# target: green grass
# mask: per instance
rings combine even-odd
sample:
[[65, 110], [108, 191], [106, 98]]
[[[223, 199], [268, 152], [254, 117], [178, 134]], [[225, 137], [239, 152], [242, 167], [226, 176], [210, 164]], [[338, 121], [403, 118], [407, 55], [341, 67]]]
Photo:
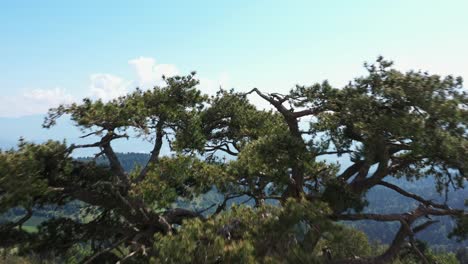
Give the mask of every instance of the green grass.
[[38, 232], [38, 228], [36, 226], [32, 226], [28, 225], [26, 226], [22, 226], [22, 230], [23, 230], [29, 233], [34, 233]]

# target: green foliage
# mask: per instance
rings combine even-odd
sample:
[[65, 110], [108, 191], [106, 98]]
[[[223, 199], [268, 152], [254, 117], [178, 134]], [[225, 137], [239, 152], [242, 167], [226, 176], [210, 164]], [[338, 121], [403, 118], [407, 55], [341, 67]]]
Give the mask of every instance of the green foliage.
[[358, 257], [365, 257], [371, 255], [372, 249], [369, 243], [367, 236], [363, 232], [347, 227], [343, 226], [339, 226], [334, 232], [327, 234], [320, 240], [315, 249], [317, 255], [320, 254], [323, 249], [328, 248], [332, 253], [334, 258], [339, 259], [344, 259]]
[[[142, 198], [144, 202], [152, 206], [156, 209], [167, 208], [178, 199], [186, 199], [190, 200], [199, 195], [208, 191], [215, 184], [220, 181], [219, 177], [224, 173], [219, 165], [213, 164], [205, 163], [198, 159], [188, 156], [179, 156], [173, 157], [165, 157], [160, 159], [157, 166], [152, 167], [143, 181], [133, 185], [130, 191], [130, 195]], [[139, 173], [138, 168], [133, 173]]]
[[[158, 263], [196, 263], [217, 262], [221, 261], [235, 263], [254, 263], [253, 253], [254, 249], [252, 243], [248, 238], [249, 234], [243, 232], [236, 227], [236, 230], [228, 231], [230, 225], [241, 225], [245, 226], [246, 222], [241, 222], [242, 220], [236, 218], [237, 221], [231, 223], [229, 217], [219, 217], [217, 218], [208, 220], [204, 223], [198, 219], [186, 222], [176, 235], [162, 236], [156, 234], [156, 239], [155, 246], [158, 250], [158, 256], [153, 258], [151, 262]], [[247, 208], [241, 211], [240, 217], [250, 219], [255, 216]], [[241, 235], [247, 239], [240, 239]], [[227, 230], [224, 233], [223, 228]], [[230, 234], [234, 231], [237, 233]]]
[[327, 187], [322, 196], [323, 200], [327, 202], [333, 209], [339, 212], [345, 210], [349, 209], [353, 209], [359, 212], [363, 210], [368, 203], [364, 198], [363, 194], [357, 194], [350, 189], [350, 187], [345, 184], [341, 181], [334, 179], [327, 182]]
[[255, 106], [248, 101], [245, 95], [231, 91], [220, 90], [216, 95], [209, 100], [210, 106], [201, 113], [201, 119], [205, 138], [214, 146], [226, 143], [231, 143], [235, 149], [240, 150], [249, 142], [265, 135], [274, 135], [280, 129], [285, 129], [280, 116], [271, 112], [257, 110]]
[[70, 173], [71, 169], [71, 159], [63, 158], [66, 154], [66, 148], [65, 144], [54, 141], [49, 141], [40, 145], [30, 143], [20, 140], [17, 150], [0, 151], [0, 175], [3, 175], [0, 179], [0, 189], [3, 193], [0, 200], [0, 214], [13, 207], [20, 206], [26, 208], [31, 208], [36, 202], [47, 202], [42, 200], [36, 201], [37, 197], [45, 196], [53, 191], [48, 187], [49, 181], [60, 177], [64, 173]]
[[[435, 253], [430, 251], [426, 251], [425, 255], [429, 263], [433, 263], [454, 264], [458, 264], [460, 263], [457, 259], [454, 253]], [[421, 259], [413, 254], [414, 255], [408, 255], [404, 257], [400, 257], [392, 263], [397, 264], [414, 264], [421, 263]]]
[[[374, 65], [366, 65], [369, 75], [356, 79], [342, 90], [337, 96], [337, 111], [332, 114], [325, 112], [319, 114], [318, 126], [337, 146], [341, 146], [347, 140], [352, 139], [361, 142], [360, 160], [365, 157], [370, 162], [378, 161], [383, 153], [380, 142], [391, 142], [395, 144], [407, 144], [411, 148], [411, 153], [401, 153], [400, 158], [415, 159], [411, 166], [406, 167], [398, 173], [407, 177], [416, 177], [431, 174], [436, 174], [443, 178], [449, 168], [461, 172], [455, 175], [458, 185], [462, 184], [463, 173], [466, 169], [466, 155], [468, 146], [466, 139], [466, 124], [468, 120], [467, 109], [468, 99], [462, 85], [462, 79], [449, 76], [444, 78], [423, 72], [416, 72], [412, 71], [404, 73], [391, 68], [392, 63], [380, 57]], [[427, 158], [419, 161], [418, 156], [423, 156]]]
[[304, 200], [300, 202], [288, 200], [283, 208], [274, 206], [264, 206], [255, 208], [242, 206], [238, 207], [233, 207], [228, 211], [205, 220], [196, 219], [185, 222], [176, 233], [168, 236], [156, 235], [155, 247], [158, 251], [158, 256], [152, 259], [154, 263], [209, 263], [213, 262], [234, 263], [256, 263], [260, 262], [273, 263], [294, 263], [298, 260], [318, 261], [320, 259], [310, 254], [309, 249], [313, 248], [318, 240], [317, 230], [330, 230], [335, 229], [323, 215], [329, 210], [323, 204], [313, 204]]
[[[416, 226], [425, 217], [444, 215], [455, 217], [459, 224], [451, 234], [466, 239], [466, 212], [421, 198], [383, 180], [393, 177], [405, 177], [414, 181], [432, 174], [441, 192], [463, 186], [466, 180], [467, 149], [468, 99], [459, 78], [445, 77], [414, 71], [403, 73], [391, 68], [392, 64], [380, 57], [374, 65], [366, 65], [367, 75], [356, 79], [340, 90], [325, 82], [308, 86], [297, 86], [286, 95], [261, 93], [257, 88], [246, 94], [221, 90], [211, 98], [199, 92], [195, 74], [165, 78], [165, 85], [147, 90], [137, 89], [129, 94], [107, 102], [88, 100], [51, 109], [43, 125], [48, 129], [63, 115], [68, 115], [83, 132], [83, 138], [98, 138], [97, 142], [73, 146], [54, 141], [38, 144], [21, 141], [17, 149], [0, 152], [0, 213], [21, 208], [25, 215], [0, 225], [0, 235], [10, 237], [3, 247], [17, 247], [19, 254], [38, 254], [42, 257], [54, 256], [70, 262], [115, 262], [120, 259], [137, 263], [153, 262], [158, 263], [314, 263], [342, 259], [345, 263], [358, 256], [366, 262], [372, 253], [365, 234], [335, 223], [341, 219], [395, 222], [402, 227], [391, 244], [374, 259], [388, 262], [396, 260], [406, 264], [417, 260], [404, 246], [411, 235], [430, 225]], [[367, 202], [364, 196], [381, 184], [421, 204], [407, 213], [366, 213]], [[123, 162], [113, 149], [113, 141], [134, 136], [154, 143], [150, 155], [141, 165]], [[66, 205], [73, 202], [81, 207], [81, 212], [73, 217], [58, 215], [41, 223], [35, 233], [25, 232], [21, 227], [40, 208]], [[321, 155], [349, 155], [351, 166], [339, 170], [337, 165], [321, 161]], [[260, 111], [248, 101], [247, 94], [255, 93], [273, 106], [275, 111]], [[95, 159], [73, 160], [71, 154], [78, 148], [95, 148], [100, 151]], [[421, 248], [431, 261], [453, 262], [453, 255], [437, 255], [426, 248]], [[201, 208], [178, 207], [193, 204], [209, 195], [214, 199], [213, 204], [203, 203]], [[161, 149], [167, 143], [173, 152], [171, 156], [162, 156]], [[304, 130], [304, 118], [310, 121], [310, 126]]]

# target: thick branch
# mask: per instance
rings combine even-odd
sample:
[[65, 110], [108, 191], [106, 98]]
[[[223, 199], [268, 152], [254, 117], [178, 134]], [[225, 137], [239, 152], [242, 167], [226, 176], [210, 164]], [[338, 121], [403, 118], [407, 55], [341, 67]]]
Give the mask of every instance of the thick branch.
[[145, 166], [141, 171], [137, 178], [136, 177], [135, 182], [139, 182], [143, 180], [146, 176], [151, 165], [157, 163], [159, 159], [160, 151], [162, 147], [164, 134], [163, 127], [164, 121], [160, 120], [159, 121], [156, 126], [156, 135], [155, 144], [153, 150], [152, 149], [150, 158]]
[[424, 264], [429, 264], [429, 262], [423, 252], [421, 252], [417, 246], [416, 242], [414, 238], [414, 234], [410, 234], [409, 237], [411, 246], [413, 250], [418, 256]]
[[33, 212], [32, 208], [28, 208], [30, 207], [26, 208], [26, 214], [18, 220], [18, 221], [6, 224], [2, 226], [0, 226], [0, 231], [3, 230], [11, 229], [18, 226], [20, 227], [33, 216]]
[[371, 220], [385, 222], [398, 221], [402, 221], [400, 220], [404, 219], [404, 215], [400, 214], [338, 214], [340, 215], [336, 215], [332, 216], [332, 219], [339, 220], [355, 221], [358, 220]]
[[83, 260], [83, 264], [92, 264], [95, 259], [103, 254], [108, 252], [112, 250], [120, 245], [126, 241], [129, 237], [130, 236], [126, 236], [114, 243], [108, 247], [96, 253], [92, 256], [84, 261]]
[[413, 233], [415, 233], [415, 234], [425, 229], [431, 225], [440, 221], [432, 220], [431, 221], [427, 221], [422, 224], [419, 225], [413, 228]]
[[230, 155], [235, 156], [236, 156], [239, 154], [230, 149], [229, 145], [227, 143], [223, 143], [223, 144], [216, 146], [207, 146], [205, 147], [205, 151], [214, 151], [219, 150], [225, 152]]
[[356, 193], [361, 193], [369, 189], [377, 184], [385, 177], [389, 174], [389, 168], [388, 164], [390, 159], [389, 153], [385, 149], [379, 159], [377, 170], [373, 173], [371, 177], [367, 178], [366, 177], [370, 168], [371, 164], [365, 162], [363, 166], [361, 167], [358, 175], [351, 184], [351, 186]]
[[387, 263], [393, 261], [397, 256], [408, 234], [411, 230], [410, 231], [409, 226], [410, 224], [403, 220], [402, 222], [401, 220], [401, 225], [399, 230], [395, 236], [389, 248], [381, 255], [374, 258], [374, 262], [377, 263]]
[[316, 153], [315, 156], [328, 155], [336, 155], [334, 154], [339, 155], [348, 153], [352, 153], [355, 151], [349, 150], [346, 150], [342, 151], [325, 151]]
[[127, 138], [127, 135], [117, 135], [112, 132], [108, 132], [100, 141], [91, 144], [75, 145], [71, 145], [68, 149], [69, 153], [76, 149], [81, 148], [87, 148], [98, 147], [102, 148], [102, 151], [105, 155], [109, 161], [110, 166], [111, 170], [115, 173], [121, 182], [127, 187], [131, 184], [121, 164], [111, 146], [111, 141], [120, 138]]
[[417, 208], [410, 212], [405, 213], [401, 214], [338, 214], [331, 216], [332, 219], [339, 220], [348, 220], [352, 221], [361, 220], [388, 221], [400, 221], [405, 220], [411, 222], [422, 216], [434, 215], [441, 216], [447, 215], [456, 216], [464, 215], [466, 213], [462, 210], [454, 209], [437, 209], [431, 206], [427, 206], [421, 203]]
[[112, 193], [109, 193], [100, 191], [98, 192], [96, 191], [80, 189], [76, 187], [69, 188], [65, 188], [64, 193], [76, 199], [84, 202], [91, 205], [98, 206], [104, 209], [113, 210], [117, 212], [128, 221], [133, 224], [138, 225], [143, 224], [145, 220], [149, 221], [146, 215], [140, 210], [134, 206], [130, 205], [131, 201], [130, 203], [126, 198], [124, 202], [118, 194], [114, 194], [112, 190], [108, 190]]
[[299, 198], [302, 192], [303, 194], [304, 176], [305, 167], [297, 150], [300, 148], [300, 152], [305, 153], [306, 151], [306, 146], [302, 137], [299, 127], [297, 118], [294, 115], [294, 111], [286, 109], [286, 107], [282, 105], [282, 101], [261, 92], [257, 88], [253, 88], [248, 94], [254, 92], [274, 106], [283, 117], [287, 124], [291, 137], [296, 141], [298, 149], [289, 151], [290, 160], [294, 161], [291, 167], [291, 173], [290, 177], [291, 179], [286, 190], [283, 194], [283, 198], [292, 197]]
[[363, 161], [357, 161], [352, 165], [347, 168], [343, 173], [338, 176], [338, 179], [343, 181], [347, 181], [360, 170], [361, 167], [364, 166], [365, 162]]
[[246, 93], [249, 94], [253, 92], [254, 92], [265, 100], [269, 102], [271, 104], [282, 114], [288, 112], [288, 110], [281, 104], [285, 101], [275, 99], [272, 97], [259, 91], [257, 88], [253, 88], [250, 92]]
[[[412, 218], [408, 219], [402, 215], [398, 221], [400, 221], [401, 225], [399, 230], [395, 236], [389, 248], [381, 255], [369, 258], [355, 259], [348, 259], [335, 261], [334, 263], [338, 264], [357, 264], [380, 263], [388, 263], [394, 260], [397, 256], [403, 244], [408, 236], [412, 236], [416, 233], [421, 231], [437, 221], [428, 221], [412, 229], [411, 230], [411, 225], [417, 218]], [[368, 219], [380, 221], [373, 216], [369, 218], [366, 217], [362, 219]], [[424, 259], [424, 256], [420, 251], [421, 255], [417, 254]], [[396, 219], [397, 217], [389, 217], [388, 219], [392, 218]]]
[[104, 145], [103, 146], [103, 152], [106, 156], [109, 161], [110, 167], [113, 172], [117, 175], [120, 180], [126, 187], [130, 187], [130, 182], [128, 177], [123, 168], [118, 158], [110, 144], [110, 142], [109, 142]]
[[315, 110], [310, 109], [306, 109], [306, 110], [299, 111], [297, 112], [293, 112], [293, 114], [292, 114], [294, 118], [298, 118], [310, 115], [316, 115], [320, 112]]
[[414, 199], [427, 206], [432, 206], [436, 208], [443, 209], [449, 209], [447, 205], [446, 205], [435, 203], [429, 200], [426, 200], [419, 196], [412, 193], [406, 191], [397, 186], [390, 183], [384, 181], [380, 181], [379, 184], [380, 185], [384, 186], [393, 190], [399, 193], [404, 196]]
[[99, 129], [101, 130], [91, 132], [82, 136], [80, 136], [80, 138], [84, 138], [88, 137], [92, 135], [96, 135], [104, 131], [106, 129]]
[[226, 207], [228, 200], [240, 197], [247, 194], [241, 193], [243, 194], [229, 195], [225, 195], [225, 196], [222, 203], [219, 204], [214, 214], [217, 214], [224, 210]]
[[193, 218], [197, 218], [204, 219], [204, 216], [199, 212], [197, 212], [181, 208], [175, 208], [165, 212], [163, 216], [167, 221], [168, 223], [173, 224], [177, 224], [181, 225], [183, 220]]

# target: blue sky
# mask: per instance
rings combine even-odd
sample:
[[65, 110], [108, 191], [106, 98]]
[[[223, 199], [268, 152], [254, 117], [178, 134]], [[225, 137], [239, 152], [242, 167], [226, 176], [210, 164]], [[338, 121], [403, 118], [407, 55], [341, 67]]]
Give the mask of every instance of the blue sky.
[[468, 78], [468, 1], [409, 0], [403, 1], [292, 1], [73, 1], [18, 1], [0, 1], [0, 117], [14, 117], [44, 113], [48, 107], [79, 100], [86, 96], [107, 100], [139, 86], [146, 88], [161, 82], [160, 75], [183, 74], [196, 70], [201, 81], [201, 89], [208, 93], [214, 92], [220, 85], [226, 88], [235, 88], [242, 91], [257, 87], [265, 91], [286, 92], [296, 84], [310, 84], [327, 79], [338, 87], [363, 73], [362, 64], [382, 55], [396, 62], [396, 67], [403, 70], [421, 69], [440, 74], [453, 74]]

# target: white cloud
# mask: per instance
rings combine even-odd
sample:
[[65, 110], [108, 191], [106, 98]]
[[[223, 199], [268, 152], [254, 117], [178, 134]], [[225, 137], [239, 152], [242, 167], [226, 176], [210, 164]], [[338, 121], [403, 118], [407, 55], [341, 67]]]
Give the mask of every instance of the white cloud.
[[68, 104], [73, 102], [74, 100], [73, 96], [69, 94], [63, 89], [59, 88], [53, 89], [36, 89], [25, 91], [19, 95], [9, 96], [0, 96], [0, 117], [15, 117], [38, 114], [44, 114], [51, 108], [56, 107], [61, 104]]
[[108, 101], [110, 100], [126, 94], [131, 83], [117, 76], [109, 74], [92, 74], [90, 77], [90, 92], [92, 97], [96, 99], [101, 99], [104, 101]]
[[215, 95], [217, 91], [221, 88], [225, 89], [226, 90], [230, 89], [229, 84], [230, 78], [228, 74], [226, 73], [222, 73], [215, 79], [206, 78], [200, 77], [199, 79], [200, 83], [199, 88], [202, 92], [211, 95]]
[[[164, 85], [162, 78], [163, 75], [169, 77], [180, 74], [178, 68], [172, 64], [157, 64], [155, 59], [150, 57], [139, 57], [128, 61], [129, 65], [135, 70], [137, 79], [135, 80], [127, 80], [123, 78], [112, 74], [104, 73], [99, 73], [91, 74], [89, 78], [90, 83], [88, 92], [83, 93], [89, 97], [96, 99], [100, 99], [106, 102], [115, 98], [125, 95], [137, 86], [143, 89], [149, 89], [156, 85]], [[61, 104], [68, 104], [78, 100], [63, 89], [59, 88], [53, 89], [34, 89], [10, 96], [0, 96], [0, 117], [15, 117], [38, 114], [44, 114], [51, 108], [55, 107]], [[224, 89], [230, 89], [229, 83], [231, 79], [227, 73], [221, 73], [215, 78], [197, 77], [200, 81], [199, 89], [204, 93], [213, 95], [218, 91], [221, 86]]]
[[145, 57], [140, 57], [131, 60], [128, 62], [134, 69], [138, 78], [137, 82], [141, 88], [150, 88], [156, 85], [160, 85], [162, 82], [162, 76], [170, 77], [179, 74], [179, 71], [175, 65], [169, 64], [157, 64], [155, 58]]
[[36, 102], [46, 102], [53, 105], [57, 105], [63, 103], [68, 103], [72, 102], [73, 98], [70, 94], [67, 94], [65, 90], [60, 88], [57, 88], [53, 89], [35, 89], [23, 93], [24, 98]]

